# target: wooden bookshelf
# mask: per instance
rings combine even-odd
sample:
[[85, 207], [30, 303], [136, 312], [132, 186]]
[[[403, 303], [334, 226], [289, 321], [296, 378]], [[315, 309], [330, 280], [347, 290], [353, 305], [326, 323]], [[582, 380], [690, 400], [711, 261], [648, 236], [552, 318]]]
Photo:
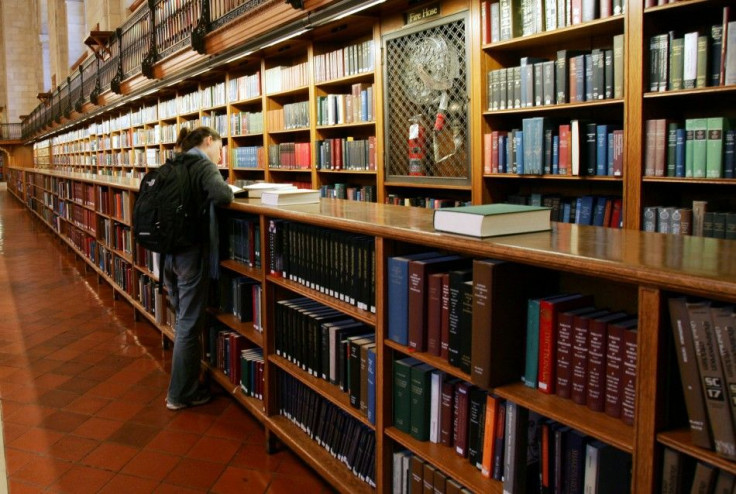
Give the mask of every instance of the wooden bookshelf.
[[689, 429], [677, 429], [672, 431], [662, 432], [657, 435], [657, 441], [663, 445], [674, 449], [691, 457], [696, 458], [712, 465], [717, 468], [736, 475], [736, 463], [723, 458], [719, 456], [713, 451], [709, 451], [694, 445], [692, 442]]

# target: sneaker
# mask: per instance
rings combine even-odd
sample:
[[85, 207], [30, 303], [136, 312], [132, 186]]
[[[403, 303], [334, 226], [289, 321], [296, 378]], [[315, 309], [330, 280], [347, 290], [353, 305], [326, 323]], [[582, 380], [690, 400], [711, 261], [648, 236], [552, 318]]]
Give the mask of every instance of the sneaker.
[[200, 392], [194, 398], [187, 403], [180, 403], [169, 401], [167, 397], [166, 401], [166, 405], [167, 409], [175, 411], [194, 406], [202, 405], [208, 403], [211, 399], [211, 395], [207, 390]]

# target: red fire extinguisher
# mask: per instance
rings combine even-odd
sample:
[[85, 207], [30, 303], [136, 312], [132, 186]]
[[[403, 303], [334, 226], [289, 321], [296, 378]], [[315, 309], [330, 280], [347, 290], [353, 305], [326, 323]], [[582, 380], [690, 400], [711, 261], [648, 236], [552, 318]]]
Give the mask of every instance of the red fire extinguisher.
[[409, 128], [408, 145], [409, 169], [409, 175], [414, 176], [422, 176], [426, 174], [423, 162], [424, 162], [426, 145], [426, 131], [420, 121], [420, 116], [416, 116], [411, 118], [412, 123]]

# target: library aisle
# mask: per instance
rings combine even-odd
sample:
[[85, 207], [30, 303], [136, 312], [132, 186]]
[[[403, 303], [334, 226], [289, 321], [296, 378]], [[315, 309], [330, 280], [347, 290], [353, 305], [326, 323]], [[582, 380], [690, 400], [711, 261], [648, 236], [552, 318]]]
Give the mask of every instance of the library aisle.
[[115, 301], [109, 284], [97, 282], [95, 272], [85, 272], [85, 264], [6, 191], [0, 191], [0, 397], [7, 479], [10, 494], [38, 492], [180, 493], [195, 492], [232, 493], [309, 493], [332, 492], [327, 485], [287, 449], [269, 456], [265, 452], [265, 435], [259, 423], [214, 385], [215, 400], [206, 405], [176, 412], [166, 410], [164, 400], [170, 365], [170, 350], [162, 350], [160, 334], [145, 322], [135, 323], [131, 306], [125, 301]]

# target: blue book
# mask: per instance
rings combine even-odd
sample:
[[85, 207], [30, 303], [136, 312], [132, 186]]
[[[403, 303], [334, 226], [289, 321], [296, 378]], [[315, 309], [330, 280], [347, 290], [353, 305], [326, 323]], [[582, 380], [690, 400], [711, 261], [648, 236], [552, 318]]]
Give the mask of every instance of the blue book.
[[439, 254], [435, 252], [425, 252], [406, 256], [389, 257], [387, 265], [389, 282], [388, 283], [388, 311], [389, 315], [388, 322], [388, 338], [402, 345], [408, 345], [408, 289], [409, 285], [408, 274], [409, 262], [412, 260], [420, 260], [438, 256]]
[[375, 403], [376, 391], [376, 356], [375, 347], [367, 349], [367, 418], [371, 424], [375, 425], [376, 421]]
[[685, 161], [686, 139], [686, 130], [683, 128], [678, 128], [676, 132], [675, 166], [675, 177], [685, 177]]
[[605, 210], [608, 199], [603, 196], [595, 196], [595, 203], [593, 211], [593, 217], [592, 224], [595, 226], [604, 226]]
[[607, 139], [609, 131], [609, 125], [603, 124], [596, 126], [596, 175], [600, 176], [604, 176], [608, 175], [607, 164], [607, 158], [608, 148]]
[[509, 132], [506, 138], [506, 144], [505, 148], [506, 150], [505, 173], [515, 173], [514, 164], [515, 160], [514, 151], [514, 137], [517, 130], [513, 130]]
[[570, 217], [571, 213], [571, 205], [570, 201], [565, 201], [563, 204], [562, 217], [561, 221], [567, 223], [568, 223], [572, 222], [572, 218]]
[[361, 113], [362, 121], [369, 121], [368, 114], [369, 116], [368, 107], [368, 93], [366, 90], [362, 90], [360, 94], [361, 100]]
[[527, 326], [526, 341], [525, 372], [522, 380], [526, 386], [532, 388], [537, 388], [538, 380], [539, 333], [539, 315], [540, 299], [529, 299], [527, 305]]
[[515, 131], [514, 136], [515, 158], [516, 168], [513, 172], [520, 174], [525, 174], [524, 151], [523, 141], [524, 135], [524, 131]]
[[613, 132], [609, 132], [607, 136], [607, 148], [606, 171], [607, 171], [606, 175], [613, 175], [613, 171], [614, 167], [613, 163], [614, 161], [614, 136]]
[[576, 205], [576, 219], [575, 223], [583, 225], [592, 225], [593, 215], [594, 197], [587, 195], [578, 198]]
[[519, 173], [533, 173], [533, 150], [536, 145], [534, 128], [536, 118], [527, 118], [522, 120], [522, 135], [520, 145], [520, 153], [523, 158]]
[[723, 164], [724, 178], [734, 178], [736, 175], [736, 130], [731, 130], [725, 131], [724, 144], [724, 153]]
[[552, 138], [552, 154], [551, 171], [550, 169], [551, 174], [558, 174], [559, 168], [559, 136], [555, 134]]
[[507, 173], [507, 152], [508, 140], [507, 136], [499, 136], [498, 152], [499, 154], [498, 158], [499, 164], [499, 173]]

